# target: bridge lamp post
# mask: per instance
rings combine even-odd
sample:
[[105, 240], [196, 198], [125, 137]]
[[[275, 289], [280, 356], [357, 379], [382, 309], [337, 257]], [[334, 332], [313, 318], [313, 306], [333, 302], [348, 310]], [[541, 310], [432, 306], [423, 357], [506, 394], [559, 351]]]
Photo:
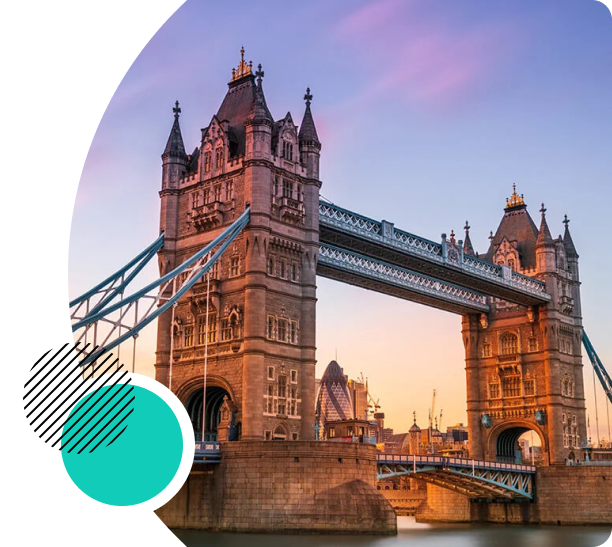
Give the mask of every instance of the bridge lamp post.
[[[207, 282], [206, 305], [205, 335], [204, 373], [203, 376], [203, 398], [202, 421], [202, 442], [205, 441], [206, 417], [206, 401], [207, 379], [208, 344], [209, 336], [209, 308], [210, 286], [210, 268], [206, 274]], [[210, 259], [210, 252], [207, 257], [207, 263]]]

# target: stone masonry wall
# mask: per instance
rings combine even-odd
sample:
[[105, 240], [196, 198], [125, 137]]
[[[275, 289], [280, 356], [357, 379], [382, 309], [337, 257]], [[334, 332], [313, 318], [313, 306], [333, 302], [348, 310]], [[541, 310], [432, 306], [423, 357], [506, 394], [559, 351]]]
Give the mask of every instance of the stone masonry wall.
[[417, 521], [461, 522], [521, 523], [574, 525], [589, 524], [609, 524], [612, 528], [612, 466], [548, 466], [538, 468], [536, 478], [535, 502], [511, 503], [492, 503], [485, 500], [471, 501], [462, 495], [447, 489], [429, 484], [427, 486], [427, 500], [417, 509]]
[[469, 522], [471, 519], [469, 499], [463, 495], [448, 489], [431, 484], [427, 484], [427, 499], [417, 508], [416, 515], [417, 522]]
[[537, 522], [544, 524], [557, 524], [558, 520], [562, 524], [609, 524], [612, 528], [612, 466], [559, 466], [538, 468], [536, 479], [536, 514]]
[[303, 441], [291, 442], [242, 441], [222, 444], [222, 464], [205, 466], [200, 464], [194, 467], [187, 482], [173, 499], [157, 511], [158, 516], [169, 528], [186, 528], [249, 532], [302, 532], [396, 534], [396, 516], [390, 504], [376, 488], [376, 449], [372, 446], [348, 443]]

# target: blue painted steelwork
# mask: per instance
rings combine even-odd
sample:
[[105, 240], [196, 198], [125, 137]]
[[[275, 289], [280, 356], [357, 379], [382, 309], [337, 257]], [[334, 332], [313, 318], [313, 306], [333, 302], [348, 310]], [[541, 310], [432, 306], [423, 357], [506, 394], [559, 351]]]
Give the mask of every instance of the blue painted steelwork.
[[536, 468], [531, 466], [474, 460], [431, 455], [398, 455], [380, 454], [377, 458], [379, 480], [406, 475], [411, 475], [430, 483], [457, 491], [471, 498], [478, 499], [506, 499], [533, 500], [533, 491]]
[[[150, 292], [158, 289], [158, 296], [154, 298], [155, 302], [159, 302], [169, 283], [173, 282], [181, 274], [199, 263], [203, 263], [182, 284], [177, 290], [153, 311], [151, 307], [145, 316], [138, 321], [123, 334], [109, 343], [105, 343], [96, 351], [91, 353], [81, 364], [83, 366], [97, 359], [130, 338], [135, 336], [146, 326], [176, 303], [204, 274], [210, 270], [229, 246], [242, 231], [249, 221], [249, 207], [243, 214], [221, 234], [182, 264], [167, 274], [143, 288], [118, 302], [111, 304], [111, 299], [104, 297], [104, 306], [96, 305], [92, 311], [72, 325], [73, 332], [82, 328], [86, 329], [98, 322], [103, 320], [113, 324], [115, 328], [120, 325], [127, 311], [133, 304], [146, 297], [151, 298]], [[110, 314], [125, 308], [116, 322], [107, 318]], [[77, 300], [81, 303], [86, 295], [90, 297], [94, 294], [93, 289]], [[126, 266], [119, 271], [125, 273]], [[147, 250], [152, 253], [153, 245]], [[206, 261], [208, 253], [212, 253]]]
[[[116, 296], [122, 292], [125, 288], [151, 259], [163, 246], [164, 240], [163, 232], [153, 243], [128, 263], [113, 274], [85, 293], [70, 302], [68, 307], [73, 308], [84, 302], [96, 294], [101, 292], [108, 293], [95, 307], [99, 309], [110, 302]], [[113, 284], [123, 277], [133, 266], [136, 266], [133, 272], [124, 279], [121, 284], [116, 287]], [[93, 313], [92, 309], [89, 313]]]
[[612, 379], [609, 375], [594, 349], [592, 344], [585, 331], [583, 329], [582, 337], [582, 341], [597, 376], [609, 401], [612, 403]]
[[[352, 249], [333, 241], [334, 236], [330, 237], [331, 233], [344, 235], [375, 245], [377, 253], [382, 247], [396, 253], [400, 252], [420, 264], [426, 263], [444, 266], [450, 272], [458, 273], [485, 284], [490, 290], [486, 294], [514, 301], [512, 296], [523, 304], [549, 302], [551, 297], [546, 293], [545, 284], [539, 280], [518, 273], [507, 267], [493, 264], [476, 257], [464, 254], [462, 249], [455, 247], [451, 253], [451, 244], [444, 239], [440, 244], [396, 228], [393, 224], [386, 221], [377, 221], [327, 202], [319, 201], [319, 219], [322, 243], [339, 246], [348, 250], [355, 250], [370, 257], [366, 250]], [[504, 295], [496, 294], [495, 286], [503, 289]]]
[[194, 463], [198, 463], [215, 464], [220, 463], [221, 455], [221, 446], [219, 442], [195, 442]]
[[[440, 307], [444, 308], [446, 304], [454, 304], [457, 310], [464, 313], [475, 312], [485, 313], [489, 311], [486, 296], [477, 292], [422, 274], [393, 265], [327, 244], [320, 244], [318, 257], [319, 275], [335, 278], [327, 269], [333, 269], [344, 274], [351, 273], [359, 276], [364, 279], [375, 281], [394, 286], [412, 293], [416, 293], [445, 303]], [[346, 281], [346, 276], [341, 274], [340, 279]], [[369, 288], [367, 283], [361, 283], [364, 287]], [[374, 289], [380, 292], [386, 292], [381, 289]]]

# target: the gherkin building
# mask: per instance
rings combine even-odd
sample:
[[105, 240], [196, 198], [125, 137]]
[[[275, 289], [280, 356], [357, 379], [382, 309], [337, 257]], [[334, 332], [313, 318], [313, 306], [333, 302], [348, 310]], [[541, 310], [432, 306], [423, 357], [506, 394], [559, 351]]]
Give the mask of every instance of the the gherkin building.
[[316, 401], [316, 420], [319, 427], [320, 435], [322, 439], [326, 423], [341, 420], [346, 420], [353, 419], [353, 407], [349, 390], [347, 383], [347, 379], [338, 363], [334, 360], [329, 363], [322, 377]]

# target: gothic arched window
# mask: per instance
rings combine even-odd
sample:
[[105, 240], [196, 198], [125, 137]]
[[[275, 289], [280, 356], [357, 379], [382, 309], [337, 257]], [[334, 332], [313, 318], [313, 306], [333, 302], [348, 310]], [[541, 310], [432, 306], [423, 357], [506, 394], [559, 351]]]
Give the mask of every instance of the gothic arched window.
[[204, 170], [205, 172], [209, 172], [211, 171], [212, 161], [212, 154], [210, 151], [206, 151], [204, 157]]
[[288, 160], [293, 161], [293, 143], [289, 142], [290, 141], [283, 140], [283, 145], [282, 156], [283, 158]]
[[500, 355], [509, 355], [518, 353], [518, 338], [516, 334], [507, 332], [503, 334], [500, 338]]
[[218, 168], [222, 168], [224, 155], [223, 148], [219, 147], [216, 149], [215, 158], [215, 168], [220, 169]]

